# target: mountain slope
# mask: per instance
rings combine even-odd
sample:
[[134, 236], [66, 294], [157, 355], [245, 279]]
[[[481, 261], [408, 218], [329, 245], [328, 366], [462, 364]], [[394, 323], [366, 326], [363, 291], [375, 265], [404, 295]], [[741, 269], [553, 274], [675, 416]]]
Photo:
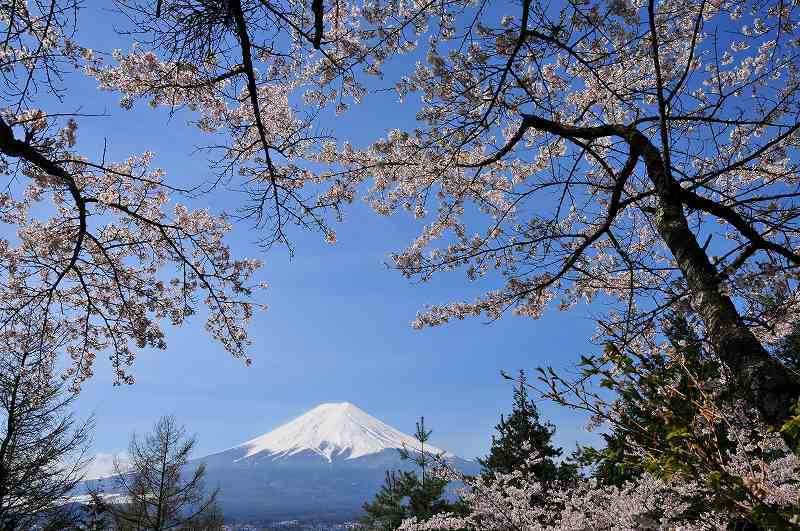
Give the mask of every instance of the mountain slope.
[[[322, 404], [288, 423], [268, 433], [246, 442], [236, 448], [245, 448], [246, 452], [242, 459], [246, 459], [263, 453], [278, 458], [295, 455], [309, 450], [330, 462], [335, 459], [353, 459], [391, 449], [407, 448], [411, 450], [419, 450], [419, 443], [413, 438], [369, 415], [359, 408], [348, 402]], [[438, 448], [430, 447], [424, 451], [436, 454], [443, 453]]]
[[[266, 522], [284, 519], [323, 519], [338, 520], [355, 518], [360, 515], [363, 503], [373, 497], [382, 484], [387, 470], [414, 470], [414, 463], [400, 459], [399, 449], [404, 447], [412, 451], [419, 451], [419, 441], [377, 419], [349, 402], [321, 404], [297, 418], [267, 433], [227, 450], [198, 460], [206, 463], [208, 486], [220, 486], [220, 503], [227, 519], [242, 522]], [[476, 472], [475, 463], [444, 453], [447, 460], [467, 472]], [[439, 448], [425, 445], [425, 453], [444, 454]]]
[[[227, 520], [232, 522], [264, 523], [288, 519], [340, 521], [359, 517], [363, 503], [371, 499], [382, 485], [387, 470], [414, 470], [415, 463], [400, 459], [399, 449], [419, 450], [419, 443], [412, 437], [378, 420], [352, 404], [345, 402], [320, 405], [301, 416], [269, 432], [227, 450], [194, 460], [193, 464], [205, 463], [207, 488], [220, 488], [218, 501]], [[446, 453], [446, 460], [468, 473], [476, 472], [476, 464]], [[426, 453], [441, 454], [442, 450], [425, 444]]]

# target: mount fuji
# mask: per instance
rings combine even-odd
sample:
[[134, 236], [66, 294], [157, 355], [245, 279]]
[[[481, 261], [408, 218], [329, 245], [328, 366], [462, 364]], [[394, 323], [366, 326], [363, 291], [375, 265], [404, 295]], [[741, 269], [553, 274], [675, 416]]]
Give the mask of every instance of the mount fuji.
[[[349, 402], [321, 404], [303, 415], [276, 429], [229, 450], [245, 450], [245, 455], [239, 459], [265, 458], [279, 459], [309, 452], [318, 455], [329, 463], [335, 460], [350, 460], [388, 450], [406, 447], [411, 450], [421, 451], [418, 441], [373, 417]], [[424, 449], [428, 453], [441, 454], [443, 450], [433, 447], [429, 447]]]
[[[206, 484], [209, 488], [220, 487], [219, 502], [227, 520], [252, 523], [291, 519], [342, 520], [354, 518], [361, 514], [363, 503], [372, 499], [382, 484], [387, 470], [414, 469], [414, 464], [400, 459], [398, 450], [404, 447], [413, 452], [420, 450], [420, 443], [412, 437], [376, 419], [350, 402], [322, 404], [282, 426], [227, 450], [194, 460], [207, 464]], [[477, 467], [475, 462], [456, 457], [426, 443], [425, 453], [443, 454], [448, 462], [465, 472], [474, 473]]]

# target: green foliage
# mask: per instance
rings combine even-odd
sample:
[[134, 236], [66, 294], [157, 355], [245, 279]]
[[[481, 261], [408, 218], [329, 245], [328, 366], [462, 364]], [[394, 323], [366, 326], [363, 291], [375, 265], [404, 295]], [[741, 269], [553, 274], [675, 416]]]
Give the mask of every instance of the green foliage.
[[[562, 455], [562, 450], [553, 446], [552, 439], [556, 428], [548, 422], [541, 422], [536, 404], [528, 398], [528, 381], [524, 370], [520, 370], [514, 390], [512, 412], [507, 417], [502, 415], [499, 423], [495, 426], [496, 434], [492, 436], [492, 442], [489, 454], [484, 458], [478, 460], [482, 468], [482, 474], [486, 477], [490, 477], [495, 473], [507, 474], [513, 471], [522, 471], [527, 478], [534, 478], [545, 486], [561, 481], [570, 480], [576, 476], [576, 467], [568, 463], [557, 464], [556, 460]], [[533, 465], [529, 462], [532, 455], [537, 455], [542, 459]]]
[[[703, 349], [702, 342], [693, 332], [684, 316], [672, 315], [664, 331], [673, 348], [669, 352], [638, 356], [634, 353], [622, 352], [612, 344], [608, 344], [602, 357], [583, 357], [582, 372], [585, 377], [599, 377], [601, 385], [617, 393], [617, 417], [608, 433], [602, 434], [606, 445], [601, 449], [586, 447], [580, 449], [577, 459], [581, 465], [591, 465], [593, 477], [601, 484], [618, 485], [637, 479], [645, 470], [663, 477], [678, 473], [694, 474], [696, 465], [694, 461], [695, 445], [702, 443], [694, 439], [696, 417], [700, 406], [707, 398], [707, 391], [696, 385], [698, 381], [709, 382], [719, 377], [720, 366], [716, 359]], [[649, 449], [648, 456], [644, 461], [635, 448]], [[717, 430], [709, 436], [717, 440], [725, 440]]]
[[[798, 378], [800, 378], [800, 323], [795, 323], [791, 332], [782, 339], [773, 351], [772, 354], [779, 360]], [[780, 431], [785, 440], [797, 451], [800, 447], [800, 400], [798, 400], [791, 409], [791, 416], [783, 425]]]
[[424, 417], [421, 417], [416, 426], [415, 437], [420, 444], [419, 452], [405, 448], [400, 451], [401, 458], [414, 461], [420, 467], [420, 475], [407, 471], [387, 471], [384, 483], [372, 502], [364, 503], [363, 508], [367, 515], [361, 520], [373, 530], [393, 530], [398, 528], [404, 519], [415, 517], [419, 519], [426, 519], [443, 512], [457, 512], [461, 510], [460, 503], [446, 500], [445, 493], [447, 482], [430, 476], [427, 471], [431, 463], [442, 456], [433, 456], [425, 450], [425, 444], [429, 439], [432, 431], [425, 428]]
[[[507, 416], [501, 415], [500, 422], [495, 426], [496, 434], [492, 436], [492, 441], [489, 453], [486, 457], [478, 460], [482, 468], [481, 475], [489, 481], [497, 474], [508, 474], [515, 471], [523, 473], [518, 482], [535, 481], [543, 486], [543, 493], [530, 498], [530, 505], [540, 507], [553, 506], [553, 502], [547, 494], [550, 489], [562, 487], [578, 478], [578, 469], [576, 463], [559, 461], [563, 449], [554, 447], [552, 440], [556, 428], [550, 423], [541, 421], [536, 404], [528, 397], [529, 385], [525, 371], [520, 369], [513, 394], [513, 403], [511, 413]], [[517, 486], [514, 481], [510, 481], [508, 485]], [[504, 373], [506, 379], [514, 379]], [[549, 524], [543, 520], [541, 524]]]
[[[664, 479], [677, 476], [689, 479], [704, 477], [711, 496], [692, 498], [686, 517], [712, 509], [741, 516], [730, 524], [737, 529], [787, 529], [800, 513], [779, 511], [762, 499], [757, 487], [743, 484], [741, 478], [729, 472], [725, 465], [727, 453], [738, 450], [727, 423], [719, 421], [726, 417], [720, 408], [732, 408], [740, 396], [736, 388], [720, 386], [723, 368], [715, 356], [704, 348], [702, 339], [696, 336], [685, 315], [671, 315], [663, 330], [672, 347], [665, 352], [645, 355], [621, 351], [609, 343], [603, 356], [583, 358], [583, 377], [598, 377], [605, 387], [616, 393], [617, 399], [609, 432], [603, 434], [605, 447], [598, 449], [586, 447], [579, 452], [578, 461], [581, 465], [591, 465], [593, 477], [601, 484], [618, 485], [635, 480], [645, 471]], [[800, 329], [790, 335], [773, 351], [773, 355], [795, 372], [800, 368]], [[800, 403], [794, 407], [794, 417], [785, 423], [781, 431], [787, 439], [794, 439], [796, 449], [800, 440]], [[755, 447], [747, 451], [753, 464], [771, 458], [770, 451]], [[746, 506], [754, 507], [748, 514], [739, 508]], [[759, 434], [753, 430], [752, 438]]]
[[393, 472], [387, 471], [385, 481], [372, 503], [367, 502], [362, 506], [367, 515], [363, 521], [373, 529], [380, 530], [392, 530], [397, 528], [407, 516], [408, 508], [404, 503], [406, 498], [408, 497], [406, 475], [410, 475], [416, 478], [415, 474], [401, 471]]
[[432, 430], [426, 430], [424, 417], [420, 417], [420, 420], [416, 422], [415, 438], [420, 444], [419, 451], [410, 451], [405, 447], [400, 450], [401, 459], [414, 461], [420, 469], [421, 473], [421, 483], [424, 487], [425, 481], [426, 469], [430, 462], [436, 457], [442, 456], [432, 456], [425, 450], [425, 444], [431, 438]]
[[363, 520], [371, 529], [382, 530], [393, 530], [398, 528], [404, 519], [412, 517], [424, 519], [443, 512], [452, 512], [457, 510], [457, 504], [444, 499], [445, 489], [448, 483], [430, 477], [423, 483], [417, 473], [406, 471], [393, 471], [386, 473], [386, 478], [384, 484], [372, 502], [365, 503], [363, 507], [367, 515]]
[[782, 435], [792, 443], [794, 448], [800, 447], [800, 401], [795, 403], [792, 409], [792, 416], [785, 422], [781, 428]]

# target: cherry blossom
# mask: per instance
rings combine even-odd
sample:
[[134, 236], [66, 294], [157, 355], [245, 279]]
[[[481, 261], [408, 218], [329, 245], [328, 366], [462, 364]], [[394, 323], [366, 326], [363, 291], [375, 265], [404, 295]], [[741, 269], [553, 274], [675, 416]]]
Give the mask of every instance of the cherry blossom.
[[180, 325], [201, 309], [207, 313], [206, 329], [230, 354], [246, 359], [250, 342], [246, 330], [254, 309], [251, 282], [260, 260], [235, 258], [224, 241], [231, 228], [228, 218], [203, 209], [192, 209], [173, 199], [183, 192], [167, 183], [165, 172], [154, 165], [154, 153], [146, 152], [115, 162], [92, 160], [78, 152], [80, 116], [37, 107], [38, 92], [64, 90], [57, 82], [66, 73], [94, 60], [96, 54], [67, 38], [65, 31], [76, 6], [72, 3], [31, 4], [20, 1], [0, 5], [0, 19], [4, 23], [3, 74], [4, 105], [0, 111], [0, 161], [10, 184], [0, 198], [0, 218], [8, 228], [0, 242], [0, 336], [13, 338], [21, 319], [38, 321], [40, 349], [51, 344], [55, 335], [60, 338], [58, 352], [69, 357], [61, 376], [77, 391], [83, 381], [91, 376], [97, 355], [109, 355], [117, 383], [134, 383], [128, 369], [140, 348], [166, 348], [164, 324]]
[[401, 274], [426, 280], [440, 273], [463, 270], [468, 280], [488, 287], [482, 297], [429, 307], [414, 320], [415, 326], [432, 326], [480, 314], [494, 320], [507, 311], [537, 319], [555, 301], [562, 310], [598, 302], [611, 309], [599, 318], [599, 335], [635, 350], [647, 344], [664, 312], [688, 304], [701, 317], [697, 322], [718, 354], [753, 392], [751, 398], [772, 425], [779, 427], [798, 395], [798, 384], [767, 352], [766, 346], [782, 337], [796, 319], [798, 214], [797, 118], [798, 104], [797, 7], [786, 3], [746, 4], [735, 1], [652, 1], [567, 3], [557, 8], [525, 0], [514, 15], [489, 13], [480, 2], [458, 20], [456, 33], [430, 35], [426, 58], [396, 83], [399, 98], [419, 97], [418, 128], [392, 131], [363, 150], [345, 146], [323, 152], [320, 160], [341, 166], [341, 173], [369, 184], [368, 200], [382, 216], [406, 210], [425, 221], [419, 237], [393, 259]]

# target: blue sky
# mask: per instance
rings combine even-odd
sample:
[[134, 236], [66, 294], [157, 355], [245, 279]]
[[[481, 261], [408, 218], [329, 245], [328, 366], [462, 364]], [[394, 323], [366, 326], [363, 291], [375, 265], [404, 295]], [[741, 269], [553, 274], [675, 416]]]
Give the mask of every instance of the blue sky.
[[[421, 286], [384, 267], [391, 252], [403, 248], [421, 225], [402, 215], [384, 219], [358, 201], [345, 212], [345, 221], [336, 226], [338, 243], [331, 247], [318, 236], [294, 232], [296, 253], [292, 260], [282, 248], [266, 254], [254, 244], [257, 235], [248, 225], [237, 226], [229, 241], [235, 255], [260, 257], [266, 262], [259, 278], [271, 286], [258, 296], [270, 309], [256, 316], [252, 328], [254, 364], [248, 368], [232, 358], [205, 334], [201, 315], [182, 328], [168, 330], [168, 350], [141, 352], [132, 371], [138, 381], [131, 387], [113, 387], [109, 362], [101, 359], [76, 404], [79, 415], [96, 414], [95, 451], [109, 453], [125, 450], [131, 431], [145, 432], [161, 414], [174, 413], [198, 438], [198, 455], [225, 449], [271, 429], [324, 401], [349, 401], [402, 431], [413, 432], [414, 420], [422, 414], [434, 430], [433, 443], [466, 458], [484, 454], [499, 415], [511, 407], [511, 384], [499, 377], [499, 370], [513, 372], [545, 365], [568, 368], [580, 355], [594, 349], [588, 340], [595, 328], [585, 306], [564, 314], [553, 309], [538, 321], [510, 316], [491, 324], [479, 318], [424, 331], [413, 331], [409, 323], [424, 305], [468, 298], [493, 287], [492, 283], [468, 284], [462, 272], [443, 276]], [[130, 112], [118, 108], [118, 95], [94, 92], [92, 80], [70, 80], [66, 106], [87, 113], [108, 113], [107, 117], [80, 120], [79, 149], [96, 155], [107, 138], [111, 159], [146, 150], [155, 151], [157, 162], [177, 184], [200, 183], [212, 177], [203, 156], [194, 150], [210, 141], [185, 124], [191, 115], [154, 111], [141, 102]], [[365, 105], [336, 120], [337, 133], [361, 145], [399, 125], [408, 125], [414, 112], [413, 101], [401, 106], [391, 91], [368, 96]], [[89, 1], [80, 14], [78, 41], [103, 52], [130, 45], [113, 34], [113, 25], [122, 22], [104, 8], [105, 2]], [[558, 441], [568, 446], [593, 438], [585, 432], [582, 416], [542, 403], [542, 414], [559, 426]], [[231, 211], [236, 208], [236, 195], [223, 193], [196, 202]]]

